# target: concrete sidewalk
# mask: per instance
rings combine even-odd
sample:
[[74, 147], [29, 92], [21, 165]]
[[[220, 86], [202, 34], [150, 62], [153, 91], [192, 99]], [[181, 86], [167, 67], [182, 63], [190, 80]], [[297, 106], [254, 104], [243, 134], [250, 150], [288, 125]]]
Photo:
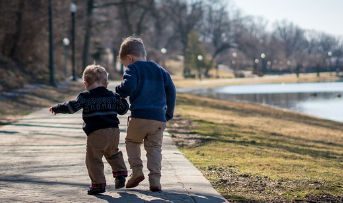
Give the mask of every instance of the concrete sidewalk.
[[[137, 187], [133, 189], [114, 189], [114, 180], [112, 176], [110, 166], [105, 161], [105, 171], [107, 182], [107, 192], [96, 196], [86, 195], [90, 182], [84, 161], [85, 157], [86, 134], [81, 130], [82, 124], [81, 113], [66, 115], [61, 114], [54, 116], [46, 109], [42, 109], [27, 116], [15, 123], [0, 128], [0, 202], [116, 202], [120, 203], [159, 202], [209, 202], [214, 203], [226, 201], [211, 185], [204, 177], [179, 151], [173, 143], [169, 134], [165, 131], [163, 144], [162, 183], [163, 191], [154, 193], [149, 191], [145, 152], [143, 148], [142, 154], [144, 161], [146, 179]], [[123, 153], [126, 162], [127, 158], [124, 143], [127, 116], [120, 116], [121, 141], [119, 146]]]

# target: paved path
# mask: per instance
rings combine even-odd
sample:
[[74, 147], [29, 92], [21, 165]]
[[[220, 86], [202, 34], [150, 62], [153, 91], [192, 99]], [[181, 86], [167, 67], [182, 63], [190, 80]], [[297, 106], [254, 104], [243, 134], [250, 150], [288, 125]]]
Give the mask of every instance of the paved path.
[[[137, 188], [114, 190], [114, 183], [109, 165], [105, 162], [105, 170], [107, 181], [107, 192], [101, 195], [91, 196], [86, 194], [90, 182], [84, 162], [86, 137], [81, 128], [82, 124], [81, 114], [65, 115], [61, 114], [54, 116], [46, 109], [42, 109], [27, 116], [15, 123], [0, 128], [0, 202], [116, 202], [120, 203], [161, 202], [207, 202], [214, 203], [227, 201], [213, 189], [211, 185], [204, 177], [179, 151], [173, 143], [169, 134], [165, 131], [163, 144], [162, 183], [163, 191], [155, 193], [149, 191], [147, 176], [148, 172], [145, 168], [146, 178]], [[120, 148], [123, 152], [126, 162], [127, 158], [124, 143], [127, 116], [121, 116], [121, 137]], [[146, 160], [143, 160], [146, 168]]]

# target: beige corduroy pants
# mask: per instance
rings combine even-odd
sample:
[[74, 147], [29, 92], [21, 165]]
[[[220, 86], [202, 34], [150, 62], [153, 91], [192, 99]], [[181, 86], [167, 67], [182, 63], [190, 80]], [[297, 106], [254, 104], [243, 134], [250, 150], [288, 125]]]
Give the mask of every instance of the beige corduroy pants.
[[89, 176], [93, 184], [101, 184], [106, 183], [104, 172], [104, 165], [102, 159], [103, 155], [104, 156], [112, 169], [113, 173], [118, 173], [127, 174], [127, 169], [124, 161], [122, 152], [118, 149], [120, 134], [119, 128], [107, 128], [105, 129], [101, 129], [96, 131], [92, 133], [87, 137], [86, 156], [86, 165], [88, 170]]
[[154, 179], [159, 182], [161, 175], [162, 149], [163, 133], [166, 127], [166, 123], [161, 121], [133, 118], [128, 117], [127, 135], [125, 140], [129, 164], [134, 174], [136, 171], [141, 172], [143, 169], [143, 164], [141, 158], [141, 154], [140, 145], [144, 143], [144, 147], [147, 153], [147, 167], [149, 171], [149, 180]]

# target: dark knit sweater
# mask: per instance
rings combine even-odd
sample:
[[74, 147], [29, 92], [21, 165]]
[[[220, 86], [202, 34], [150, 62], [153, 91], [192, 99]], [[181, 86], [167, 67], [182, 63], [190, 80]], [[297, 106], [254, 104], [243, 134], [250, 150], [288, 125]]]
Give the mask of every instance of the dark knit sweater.
[[165, 122], [173, 118], [176, 98], [176, 92], [174, 84], [168, 72], [156, 63], [148, 61], [139, 61], [132, 64], [127, 67], [123, 76], [123, 82], [114, 90], [122, 97], [129, 97], [130, 105], [131, 117], [160, 121]]
[[84, 121], [83, 128], [87, 136], [91, 133], [97, 130], [107, 128], [118, 128], [119, 123], [119, 119], [117, 117], [117, 113], [121, 115], [125, 114], [128, 110], [129, 106], [125, 99], [120, 99], [119, 95], [114, 93], [106, 88], [102, 86], [87, 91], [81, 92], [76, 99], [65, 102], [52, 107], [52, 110], [56, 113], [66, 113], [71, 114], [83, 109], [82, 116]]

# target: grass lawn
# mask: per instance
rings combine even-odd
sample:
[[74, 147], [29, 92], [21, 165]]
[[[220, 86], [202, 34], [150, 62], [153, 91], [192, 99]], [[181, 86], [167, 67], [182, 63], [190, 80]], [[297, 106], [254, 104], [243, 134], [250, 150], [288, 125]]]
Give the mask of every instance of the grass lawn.
[[342, 123], [335, 122], [308, 116], [293, 112], [273, 108], [257, 104], [216, 100], [185, 94], [179, 94], [177, 99], [176, 118], [168, 123], [169, 130], [180, 149], [186, 156], [208, 179], [219, 192], [231, 202], [267, 202], [272, 201], [276, 202], [309, 201], [339, 202], [343, 201], [343, 127]]

